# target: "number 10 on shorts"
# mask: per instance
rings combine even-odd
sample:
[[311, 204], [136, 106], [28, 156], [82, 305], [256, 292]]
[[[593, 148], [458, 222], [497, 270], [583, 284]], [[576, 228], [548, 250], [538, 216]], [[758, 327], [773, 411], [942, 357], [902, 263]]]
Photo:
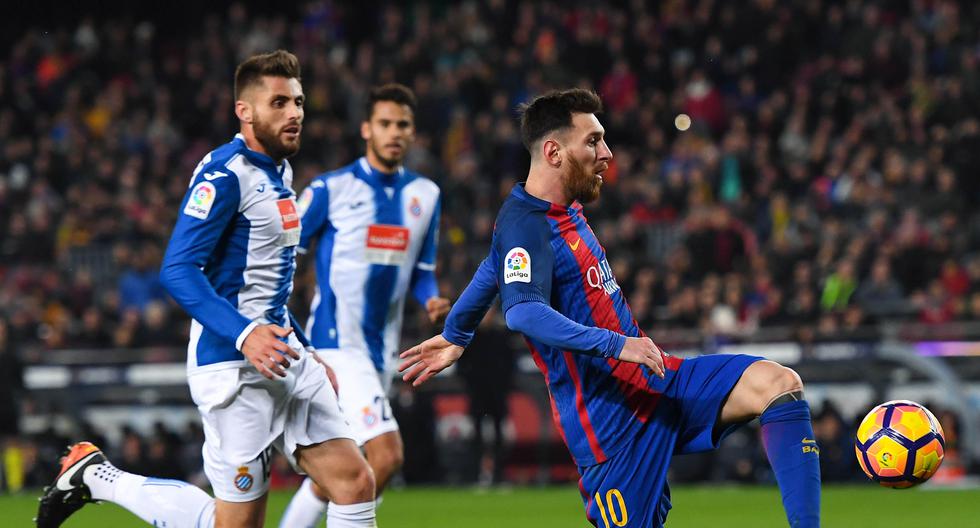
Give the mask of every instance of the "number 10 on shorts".
[[595, 500], [601, 514], [602, 519], [606, 528], [612, 528], [612, 526], [621, 527], [626, 526], [628, 519], [628, 515], [624, 499], [621, 493], [618, 489], [614, 488], [607, 491], [604, 502], [598, 491], [595, 495]]

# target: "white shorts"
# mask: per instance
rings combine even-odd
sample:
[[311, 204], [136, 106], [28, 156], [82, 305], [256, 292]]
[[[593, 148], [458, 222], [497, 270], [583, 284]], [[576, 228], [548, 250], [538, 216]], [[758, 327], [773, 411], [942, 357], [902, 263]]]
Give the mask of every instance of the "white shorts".
[[336, 438], [354, 438], [339, 407], [336, 395], [322, 366], [291, 337], [290, 344], [301, 351], [301, 359], [292, 361], [285, 378], [267, 379], [250, 365], [225, 369], [193, 372], [188, 377], [192, 397], [201, 414], [205, 436], [203, 449], [204, 469], [218, 499], [231, 502], [245, 502], [255, 500], [268, 491], [270, 466], [269, 461], [272, 446], [283, 453], [298, 472], [294, 454], [297, 447], [314, 445]]
[[392, 382], [393, 371], [386, 371], [380, 374], [366, 353], [354, 350], [320, 349], [316, 352], [334, 371], [337, 379], [340, 406], [353, 432], [355, 440], [360, 446], [381, 435], [398, 430], [398, 425], [392, 414], [387, 394]]

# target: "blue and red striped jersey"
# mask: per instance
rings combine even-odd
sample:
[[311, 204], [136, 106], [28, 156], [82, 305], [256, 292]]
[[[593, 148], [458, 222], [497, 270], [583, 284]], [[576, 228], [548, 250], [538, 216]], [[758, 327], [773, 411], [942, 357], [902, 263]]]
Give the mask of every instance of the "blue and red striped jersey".
[[[489, 261], [494, 264], [503, 311], [523, 302], [543, 302], [571, 320], [584, 326], [603, 328], [631, 337], [643, 336], [607, 261], [605, 252], [589, 225], [578, 201], [567, 207], [550, 203], [530, 195], [519, 183], [504, 203], [497, 218]], [[544, 375], [550, 393], [554, 420], [577, 464], [587, 466], [602, 462], [622, 448], [651, 416], [659, 401], [665, 382], [639, 365], [593, 354], [585, 354], [550, 346], [525, 336], [535, 362]], [[674, 371], [681, 360], [665, 356], [665, 366]]]

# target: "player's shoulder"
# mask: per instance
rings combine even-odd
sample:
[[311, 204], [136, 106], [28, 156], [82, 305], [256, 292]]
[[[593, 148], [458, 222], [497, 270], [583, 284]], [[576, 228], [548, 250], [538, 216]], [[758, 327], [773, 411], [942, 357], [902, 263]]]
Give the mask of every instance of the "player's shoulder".
[[314, 177], [311, 181], [309, 187], [313, 189], [321, 189], [326, 188], [330, 184], [340, 183], [344, 180], [351, 180], [356, 178], [355, 164], [352, 163], [345, 166], [324, 172]]
[[237, 184], [239, 179], [246, 170], [247, 161], [244, 155], [245, 146], [244, 141], [237, 135], [232, 141], [221, 146], [210, 152], [203, 158], [195, 169], [193, 181], [207, 181], [219, 186]]
[[405, 172], [405, 177], [407, 180], [405, 186], [409, 187], [435, 197], [438, 197], [441, 191], [438, 185], [431, 179], [422, 174], [406, 169]]
[[494, 238], [504, 243], [517, 239], [535, 240], [541, 242], [549, 240], [551, 230], [547, 218], [546, 211], [542, 211], [540, 207], [529, 206], [526, 202], [510, 197], [502, 205], [495, 221], [494, 232]]

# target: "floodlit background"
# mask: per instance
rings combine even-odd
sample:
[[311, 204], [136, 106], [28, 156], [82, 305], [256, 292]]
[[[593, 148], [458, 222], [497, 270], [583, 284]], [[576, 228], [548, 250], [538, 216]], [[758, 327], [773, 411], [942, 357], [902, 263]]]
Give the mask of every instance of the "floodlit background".
[[[529, 165], [515, 122], [514, 106], [553, 87], [595, 88], [607, 106], [601, 118], [615, 157], [599, 202], [585, 208], [641, 327], [669, 353], [682, 355], [742, 352], [764, 355], [797, 369], [807, 383], [825, 482], [857, 485], [826, 493], [825, 506], [846, 520], [871, 513], [841, 506], [845, 497], [900, 500], [864, 481], [853, 455], [853, 426], [873, 405], [889, 399], [914, 399], [933, 409], [946, 431], [947, 459], [926, 493], [911, 492], [923, 512], [946, 512], [951, 527], [970, 506], [945, 489], [975, 486], [980, 465], [980, 83], [980, 5], [967, 1], [826, 0], [539, 2], [492, 0], [485, 2], [191, 2], [34, 5], [0, 20], [0, 491], [0, 509], [21, 520], [33, 506], [21, 501], [52, 479], [60, 450], [72, 440], [94, 440], [125, 470], [206, 484], [201, 471], [201, 427], [186, 386], [183, 363], [189, 320], [157, 282], [159, 262], [192, 171], [202, 156], [237, 132], [232, 96], [233, 67], [250, 54], [286, 47], [301, 58], [307, 103], [301, 152], [293, 160], [297, 192], [321, 172], [347, 164], [364, 151], [358, 132], [365, 93], [372, 85], [396, 80], [416, 90], [418, 141], [406, 164], [437, 181], [444, 193], [438, 274], [443, 295], [456, 298], [487, 251], [496, 209]], [[524, 496], [562, 526], [585, 524], [571, 460], [552, 424], [546, 388], [522, 344], [494, 314], [456, 368], [417, 391], [396, 382], [392, 402], [406, 443], [406, 464], [378, 517], [389, 526], [408, 526], [400, 505], [475, 496], [472, 519], [449, 515], [446, 526], [475, 526], [482, 514], [517, 512]], [[771, 485], [774, 481], [752, 424], [729, 438], [718, 452], [676, 458], [670, 476], [674, 484]], [[761, 494], [761, 509], [782, 520], [776, 488], [737, 487], [745, 497], [726, 502], [718, 488], [684, 487], [676, 492], [676, 525], [708, 525], [684, 510], [727, 511]], [[290, 309], [305, 319], [314, 288], [313, 267], [302, 258]], [[403, 336], [406, 347], [437, 332], [412, 305]], [[282, 505], [299, 480], [280, 458], [272, 475]], [[674, 126], [679, 113], [692, 118], [689, 130]], [[488, 492], [473, 496], [458, 486], [471, 484]], [[554, 492], [558, 501], [530, 499]]]

